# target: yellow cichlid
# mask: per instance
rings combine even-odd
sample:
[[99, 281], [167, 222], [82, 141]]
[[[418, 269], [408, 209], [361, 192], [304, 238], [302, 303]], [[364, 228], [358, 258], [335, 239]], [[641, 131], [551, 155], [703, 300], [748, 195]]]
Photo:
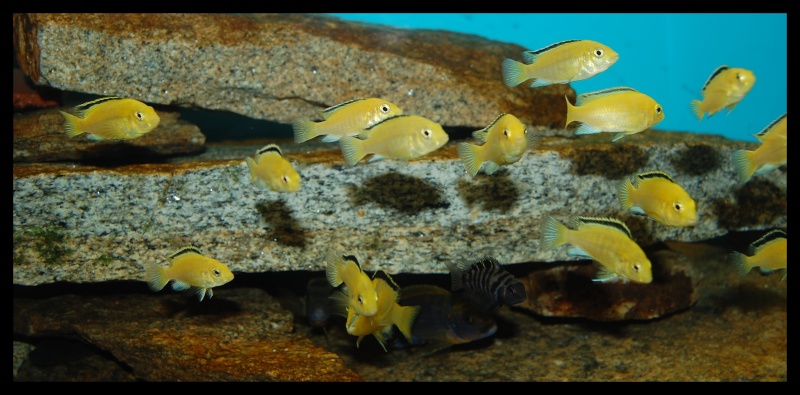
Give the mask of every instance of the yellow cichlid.
[[377, 271], [373, 277], [372, 284], [378, 296], [378, 305], [377, 312], [371, 316], [360, 316], [353, 309], [349, 309], [349, 298], [345, 294], [338, 292], [333, 295], [335, 310], [340, 315], [346, 310], [347, 333], [358, 337], [356, 344], [358, 348], [362, 339], [372, 334], [386, 351], [386, 342], [391, 333], [393, 326], [397, 327], [407, 341], [412, 342], [411, 329], [420, 310], [420, 306], [400, 306], [398, 302], [400, 289], [388, 274], [382, 271]]
[[612, 138], [612, 142], [620, 139], [625, 136], [643, 131], [656, 125], [664, 119], [664, 113], [661, 106], [649, 96], [628, 87], [616, 87], [583, 94], [577, 96], [574, 107], [565, 96], [567, 106], [566, 127], [573, 122], [581, 123], [576, 131], [576, 135], [606, 132], [618, 133]]
[[355, 135], [385, 119], [404, 113], [402, 109], [392, 102], [379, 98], [368, 98], [364, 99], [356, 99], [344, 102], [321, 111], [320, 115], [325, 119], [319, 123], [308, 120], [297, 120], [292, 124], [296, 143], [302, 143], [318, 136], [324, 136], [320, 141], [325, 142], [331, 142], [338, 141], [341, 136]]
[[150, 288], [156, 292], [162, 290], [168, 282], [172, 281], [172, 289], [178, 291], [190, 290], [196, 293], [201, 302], [207, 295], [209, 299], [213, 297], [213, 288], [230, 282], [234, 277], [228, 266], [215, 259], [204, 256], [196, 247], [188, 246], [165, 258], [172, 264], [166, 268], [155, 263], [146, 264], [146, 280]]
[[[767, 274], [780, 269], [787, 270], [787, 237], [785, 232], [779, 229], [774, 229], [763, 236], [754, 242], [749, 247], [749, 256], [738, 252], [733, 252], [731, 258], [743, 274], [747, 274], [752, 268], [758, 267], [762, 273]], [[782, 280], [786, 279], [786, 273], [785, 271]]]
[[532, 133], [528, 133], [527, 127], [514, 115], [504, 113], [499, 116], [486, 128], [473, 132], [473, 137], [484, 144], [480, 146], [460, 141], [457, 146], [457, 152], [467, 171], [472, 176], [477, 175], [482, 167], [486, 174], [493, 174], [499, 167], [517, 162], [525, 152], [537, 145], [540, 139]]
[[741, 184], [745, 183], [754, 175], [763, 174], [787, 164], [787, 114], [784, 114], [771, 123], [755, 136], [762, 143], [755, 151], [741, 150], [737, 150], [733, 152], [733, 160], [740, 178]]
[[572, 218], [571, 226], [576, 229], [571, 229], [552, 217], [548, 217], [544, 225], [542, 245], [543, 250], [549, 250], [565, 244], [571, 244], [568, 254], [572, 256], [591, 259], [602, 265], [594, 281], [604, 282], [619, 279], [628, 280], [641, 283], [650, 283], [652, 279], [652, 272], [651, 263], [643, 251], [634, 240], [628, 227], [622, 222], [614, 218], [576, 217]]
[[420, 157], [438, 149], [448, 142], [449, 136], [438, 123], [418, 115], [399, 115], [387, 119], [363, 131], [368, 136], [364, 140], [351, 136], [345, 136], [340, 138], [339, 142], [344, 158], [348, 165], [355, 166], [365, 155], [374, 154], [369, 162], [385, 159], [391, 159], [408, 160]]
[[262, 188], [269, 189], [276, 192], [285, 192], [289, 193], [299, 191], [301, 184], [301, 180], [299, 175], [290, 162], [283, 157], [282, 152], [278, 146], [274, 144], [269, 144], [257, 151], [256, 160], [249, 157], [245, 158], [250, 173], [251, 181]]
[[337, 288], [344, 283], [344, 292], [348, 297], [348, 306], [357, 314], [361, 316], [371, 316], [377, 313], [378, 307], [378, 295], [370, 278], [365, 272], [363, 272], [357, 258], [353, 255], [344, 255], [334, 251], [330, 251], [326, 257], [326, 277], [331, 286]]
[[707, 112], [709, 117], [727, 107], [729, 114], [745, 96], [750, 91], [756, 80], [753, 72], [749, 70], [741, 68], [731, 68], [727, 66], [719, 66], [711, 75], [703, 87], [701, 92], [703, 97], [702, 101], [694, 99], [690, 103], [690, 107], [694, 115], [701, 121]]
[[116, 97], [104, 97], [74, 107], [71, 111], [74, 115], [60, 110], [65, 120], [64, 126], [67, 137], [73, 137], [85, 133], [91, 141], [113, 140], [124, 140], [137, 138], [151, 131], [159, 125], [160, 119], [157, 113], [152, 107], [134, 99], [127, 99]]
[[686, 227], [695, 225], [697, 221], [696, 203], [686, 191], [665, 173], [660, 171], [652, 171], [636, 175], [633, 184], [628, 178], [620, 183], [618, 189], [618, 198], [624, 210], [629, 210], [634, 214], [646, 216], [666, 226], [681, 227]]
[[563, 84], [590, 78], [608, 69], [619, 59], [619, 54], [609, 47], [596, 41], [586, 40], [566, 40], [535, 51], [529, 51], [523, 52], [523, 59], [527, 64], [506, 58], [502, 63], [502, 72], [505, 85], [510, 88], [515, 87], [528, 80], [533, 80], [530, 87], [537, 87], [555, 84]]

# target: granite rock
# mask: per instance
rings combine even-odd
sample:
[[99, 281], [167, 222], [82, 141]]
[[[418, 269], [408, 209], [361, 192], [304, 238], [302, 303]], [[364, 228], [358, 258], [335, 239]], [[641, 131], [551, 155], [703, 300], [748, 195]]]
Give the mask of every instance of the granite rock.
[[527, 124], [553, 131], [563, 128], [565, 120], [565, 96], [575, 99], [575, 91], [567, 84], [532, 89], [525, 86], [509, 89], [503, 84], [500, 64], [505, 57], [518, 58], [526, 48], [473, 35], [442, 31], [403, 29], [348, 21], [324, 15], [292, 14], [14, 14], [14, 46], [20, 68], [37, 84], [69, 91], [134, 98], [149, 103], [227, 111], [258, 119], [288, 124], [299, 118], [315, 119], [319, 110], [356, 98], [381, 97], [394, 102], [410, 114], [422, 115], [444, 125], [484, 127], [501, 113], [512, 113]]

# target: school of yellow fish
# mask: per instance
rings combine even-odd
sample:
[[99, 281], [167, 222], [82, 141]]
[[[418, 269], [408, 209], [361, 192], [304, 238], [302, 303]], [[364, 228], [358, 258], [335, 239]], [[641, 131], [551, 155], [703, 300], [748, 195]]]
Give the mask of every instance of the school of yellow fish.
[[[415, 345], [430, 344], [433, 351], [493, 335], [497, 327], [489, 312], [503, 304], [515, 304], [526, 300], [525, 287], [489, 256], [467, 262], [448, 264], [453, 277], [453, 291], [427, 285], [412, 285], [405, 297], [400, 286], [384, 270], [375, 270], [371, 276], [362, 269], [361, 259], [354, 254], [332, 248], [325, 257], [327, 285], [311, 307], [320, 311], [311, 318], [316, 326], [325, 326], [329, 313], [344, 317], [347, 333], [357, 337], [356, 346], [371, 334], [386, 351], [393, 344]], [[434, 152], [449, 142], [449, 136], [439, 124], [423, 116], [405, 113], [399, 106], [381, 97], [351, 99], [324, 109], [317, 114], [321, 120], [298, 119], [291, 124], [297, 145], [315, 139], [325, 143], [337, 142], [346, 164], [353, 167], [369, 155], [368, 163], [380, 160], [410, 161]], [[653, 281], [652, 264], [625, 223], [616, 218], [586, 215], [570, 218], [567, 225], [549, 215], [542, 224], [540, 247], [547, 251], [568, 244], [567, 255], [593, 261], [598, 265], [594, 282], [629, 281], [646, 284]], [[621, 56], [607, 45], [591, 40], [565, 40], [534, 51], [522, 52], [522, 61], [504, 59], [500, 66], [504, 83], [510, 90], [529, 81], [528, 89], [555, 84], [566, 84], [594, 77], [613, 66]], [[617, 86], [577, 95], [574, 105], [566, 98], [566, 128], [576, 122], [575, 134], [614, 133], [611, 142], [656, 126], [666, 117], [663, 107], [653, 98], [630, 87]], [[63, 112], [65, 134], [71, 138], [84, 134], [91, 141], [136, 139], [157, 128], [160, 118], [152, 107], [134, 99], [105, 96]], [[643, 216], [665, 227], [693, 227], [698, 221], [696, 202], [682, 186], [661, 170], [640, 173], [618, 184], [617, 195], [622, 212]], [[511, 166], [542, 141], [514, 114], [502, 113], [487, 126], [471, 134], [477, 144], [458, 142], [456, 151], [469, 177], [475, 177], [482, 172], [489, 177], [503, 166]], [[154, 262], [145, 263], [146, 282], [153, 291], [161, 291], [171, 280], [173, 290], [194, 293], [200, 301], [213, 297], [213, 288], [232, 282], [234, 275], [226, 264], [202, 254], [195, 246], [187, 246], [164, 258], [171, 264], [166, 268]], [[726, 108], [729, 114], [749, 92], [757, 79], [751, 70], [722, 66], [713, 72], [701, 90], [702, 100], [691, 100], [689, 108], [700, 121]], [[732, 157], [741, 183], [785, 165], [787, 117], [784, 113], [754, 136], [762, 143], [755, 151], [737, 150]], [[277, 144], [269, 144], [245, 160], [253, 186], [278, 193], [296, 193], [301, 187], [301, 177]], [[751, 244], [747, 253], [733, 252], [731, 258], [744, 274], [757, 267], [764, 273], [782, 270], [786, 279], [786, 231], [775, 228]], [[403, 335], [391, 344], [395, 327]], [[464, 315], [470, 319], [458, 321]]]

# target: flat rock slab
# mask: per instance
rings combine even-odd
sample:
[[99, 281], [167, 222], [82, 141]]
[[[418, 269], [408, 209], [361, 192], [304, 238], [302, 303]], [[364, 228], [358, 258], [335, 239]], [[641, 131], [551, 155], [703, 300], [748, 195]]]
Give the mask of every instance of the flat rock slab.
[[[469, 177], [452, 144], [412, 162], [384, 161], [346, 166], [337, 148], [285, 154], [301, 175], [302, 185], [297, 193], [281, 194], [252, 186], [244, 158], [196, 162], [102, 166], [67, 164], [14, 164], [13, 243], [13, 284], [32, 285], [54, 282], [94, 282], [144, 279], [144, 262], [159, 262], [178, 249], [189, 244], [229, 265], [234, 272], [257, 272], [325, 269], [324, 257], [331, 248], [339, 247], [364, 256], [365, 270], [383, 269], [390, 273], [447, 273], [446, 263], [488, 254], [505, 263], [570, 261], [566, 247], [544, 252], [539, 245], [541, 225], [548, 214], [564, 221], [572, 215], [617, 217], [628, 225], [641, 247], [668, 240], [701, 242], [734, 231], [786, 227], [786, 168], [755, 177], [743, 186], [738, 185], [731, 157], [733, 149], [754, 146], [713, 136], [660, 132], [643, 132], [612, 144], [606, 136], [589, 135], [571, 139], [550, 136], [518, 162], [493, 174]], [[694, 228], [671, 228], [622, 211], [615, 192], [621, 179], [649, 170], [664, 170], [698, 202], [699, 223]]]

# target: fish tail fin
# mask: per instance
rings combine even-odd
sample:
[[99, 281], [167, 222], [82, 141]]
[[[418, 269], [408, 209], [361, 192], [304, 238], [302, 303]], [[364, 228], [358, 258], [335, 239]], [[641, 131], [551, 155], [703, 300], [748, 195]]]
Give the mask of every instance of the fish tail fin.
[[481, 151], [481, 147], [464, 142], [457, 143], [457, 149], [458, 155], [465, 166], [468, 173], [473, 177], [477, 175], [484, 161], [479, 160]]
[[298, 119], [293, 122], [292, 126], [294, 134], [295, 143], [301, 143], [310, 140], [318, 135], [316, 131], [316, 125], [313, 121], [302, 119]]
[[741, 184], [746, 183], [749, 179], [755, 172], [755, 166], [753, 166], [751, 158], [752, 152], [745, 150], [737, 150], [733, 152], [733, 159]]
[[146, 270], [145, 277], [149, 287], [153, 291], [157, 292], [163, 289], [170, 280], [166, 277], [166, 269], [163, 267], [155, 263], [146, 263]]
[[542, 233], [542, 250], [550, 250], [566, 243], [565, 235], [568, 228], [563, 224], [551, 216], [547, 216]]
[[254, 160], [247, 156], [245, 160], [247, 165], [250, 172], [250, 177], [251, 181], [256, 179], [257, 178], [254, 172], [256, 168], [256, 164]]
[[412, 341], [412, 335], [411, 331], [417, 316], [421, 310], [421, 306], [401, 306], [398, 310], [397, 316], [394, 322], [395, 325], [410, 344]]
[[516, 87], [526, 80], [525, 64], [521, 63], [509, 58], [505, 58], [501, 65], [502, 69], [503, 81], [508, 88]]
[[699, 121], [702, 121], [705, 111], [702, 106], [702, 102], [699, 100], [695, 99], [690, 102], [690, 108], [692, 112]]
[[568, 125], [574, 121], [574, 112], [575, 106], [571, 104], [567, 96], [565, 94], [565, 98], [567, 106], [565, 129], [566, 129]]
[[632, 182], [628, 179], [626, 179], [620, 183], [618, 187], [618, 199], [624, 211], [627, 211], [633, 206], [631, 198], [630, 193], [633, 187]]
[[526, 149], [532, 149], [534, 148], [540, 144], [542, 140], [542, 136], [540, 135], [534, 134], [532, 133], [528, 133], [526, 137]]
[[750, 263], [747, 255], [735, 251], [730, 254], [730, 258], [741, 274], [744, 275], [748, 273], [753, 267]]
[[65, 132], [67, 136], [71, 138], [84, 133], [81, 126], [81, 119], [71, 114], [61, 111], [59, 111], [63, 116], [65, 120], [64, 125]]
[[367, 154], [364, 149], [362, 140], [352, 136], [342, 136], [339, 140], [340, 147], [347, 165], [354, 166]]

